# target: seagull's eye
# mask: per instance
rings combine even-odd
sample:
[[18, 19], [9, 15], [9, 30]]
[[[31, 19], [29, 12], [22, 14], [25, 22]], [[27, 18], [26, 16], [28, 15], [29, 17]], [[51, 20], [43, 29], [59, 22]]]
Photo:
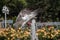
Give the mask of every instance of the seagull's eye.
[[3, 9], [5, 9], [4, 7]]
[[7, 10], [7, 9], [6, 8], [6, 10]]

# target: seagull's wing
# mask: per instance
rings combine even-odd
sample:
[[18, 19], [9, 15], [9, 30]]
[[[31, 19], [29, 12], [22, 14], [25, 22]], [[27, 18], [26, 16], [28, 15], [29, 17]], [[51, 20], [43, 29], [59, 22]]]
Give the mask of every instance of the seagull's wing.
[[24, 9], [19, 12], [21, 13], [19, 13], [15, 23], [12, 25], [16, 26], [20, 25], [25, 21], [21, 18], [26, 14], [28, 14], [28, 15], [32, 12], [30, 10]]
[[[37, 9], [33, 11], [32, 12], [27, 10], [22, 10], [24, 11], [20, 12], [18, 16], [15, 24], [14, 23], [15, 26], [20, 25], [21, 25], [21, 27], [25, 26], [25, 24], [37, 15], [39, 11], [39, 9]], [[28, 16], [29, 17], [25, 20], [22, 19], [23, 15], [25, 15], [26, 13]], [[24, 17], [25, 17], [26, 16], [24, 16]], [[19, 18], [20, 18], [20, 19], [19, 20]]]
[[40, 9], [37, 9], [33, 11], [28, 15], [28, 19], [22, 23], [21, 27], [24, 27], [26, 23], [36, 16], [39, 12]]
[[17, 21], [21, 21], [21, 17], [22, 17], [26, 14], [30, 14], [31, 11], [26, 9], [22, 9], [24, 10], [20, 11], [20, 13], [19, 13], [17, 18], [16, 21], [17, 23]]

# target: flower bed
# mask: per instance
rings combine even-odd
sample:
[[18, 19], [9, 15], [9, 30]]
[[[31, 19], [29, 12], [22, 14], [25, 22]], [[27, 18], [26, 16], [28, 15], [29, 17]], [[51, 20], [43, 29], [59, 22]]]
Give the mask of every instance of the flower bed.
[[[0, 31], [0, 39], [5, 38], [3, 39], [10, 40], [20, 39], [23, 40], [30, 40], [31, 39], [30, 34], [30, 32], [31, 30], [27, 28], [23, 30], [20, 28], [19, 28], [16, 30], [12, 28], [7, 28], [3, 31]], [[55, 40], [59, 39], [60, 35], [60, 30], [58, 28], [57, 30], [53, 27], [48, 27], [50, 28], [46, 27], [47, 28], [44, 27], [40, 29], [39, 28], [36, 32], [37, 37], [38, 35], [39, 40]]]

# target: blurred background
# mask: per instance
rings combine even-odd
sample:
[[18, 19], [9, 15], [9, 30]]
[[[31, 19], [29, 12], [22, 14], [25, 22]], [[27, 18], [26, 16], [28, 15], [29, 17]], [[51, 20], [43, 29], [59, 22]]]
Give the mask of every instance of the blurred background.
[[48, 22], [48, 21], [53, 22], [57, 21], [55, 22], [60, 21], [60, 0], [0, 0], [0, 20], [4, 19], [4, 14], [2, 12], [2, 7], [5, 5], [8, 7], [10, 12], [9, 11], [9, 15], [7, 15], [7, 19], [10, 20], [8, 19], [15, 20], [16, 20], [16, 18], [21, 10], [25, 8], [29, 8], [35, 10], [33, 9], [42, 8], [43, 10], [42, 9], [43, 12], [39, 14], [38, 13], [38, 17], [39, 17], [38, 19], [37, 17], [37, 22], [38, 20], [39, 19], [39, 21], [44, 22]]

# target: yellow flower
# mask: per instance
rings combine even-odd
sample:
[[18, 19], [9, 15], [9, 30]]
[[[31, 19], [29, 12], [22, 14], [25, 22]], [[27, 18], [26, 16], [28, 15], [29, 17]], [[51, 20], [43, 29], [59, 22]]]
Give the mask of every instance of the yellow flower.
[[10, 38], [7, 39], [10, 40]]
[[24, 34], [26, 35], [30, 35], [30, 32], [26, 31], [25, 32]]
[[40, 34], [36, 33], [37, 36]]
[[50, 30], [54, 29], [54, 27], [49, 27], [48, 30]]
[[25, 36], [20, 36], [20, 38], [23, 38]]
[[51, 33], [51, 38], [54, 38], [56, 36], [52, 34]]
[[21, 30], [21, 28], [18, 29]]
[[47, 32], [47, 34], [50, 34], [50, 32]]
[[47, 34], [45, 31], [44, 33], [45, 37]]
[[11, 37], [13, 37], [17, 34], [13, 33], [15, 34], [11, 34]]
[[58, 34], [58, 32], [55, 33]]
[[26, 37], [28, 37], [30, 34], [30, 32], [26, 31], [25, 31], [23, 36]]
[[5, 32], [5, 34], [8, 34], [8, 32]]
[[46, 30], [44, 27], [41, 29]]
[[16, 37], [12, 37], [11, 40], [14, 40], [15, 38]]
[[59, 32], [60, 34], [60, 30], [56, 30]]
[[5, 37], [8, 35], [4, 34]]
[[41, 30], [41, 32], [44, 32], [46, 30]]
[[42, 30], [40, 29], [38, 29], [37, 32], [38, 33]]
[[44, 38], [47, 36], [42, 36]]
[[23, 33], [23, 31], [20, 31], [20, 33]]
[[11, 27], [11, 32], [15, 32], [16, 31], [12, 28]]
[[50, 36], [47, 37], [50, 38]]

